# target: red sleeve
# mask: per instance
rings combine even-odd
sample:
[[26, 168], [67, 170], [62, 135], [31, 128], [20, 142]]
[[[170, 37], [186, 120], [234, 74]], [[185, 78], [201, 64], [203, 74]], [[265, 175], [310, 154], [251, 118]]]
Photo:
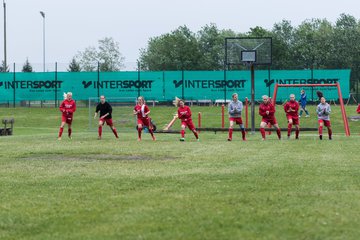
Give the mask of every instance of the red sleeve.
[[275, 109], [274, 105], [271, 104], [270, 107], [269, 113], [275, 113], [276, 110]]
[[357, 113], [359, 113], [360, 115], [360, 104], [359, 104], [357, 109]]
[[287, 114], [288, 112], [287, 111], [289, 110], [289, 106], [287, 102], [284, 106], [284, 110]]
[[144, 113], [148, 113], [150, 110], [147, 105], [145, 105], [144, 112]]
[[65, 109], [64, 106], [64, 101], [61, 102], [63, 103], [61, 103], [59, 108], [62, 113]]
[[187, 107], [187, 114], [188, 112], [187, 118], [191, 118], [192, 114], [190, 107]]
[[73, 103], [71, 111], [73, 114], [76, 110], [76, 103], [74, 100]]
[[263, 116], [264, 118], [266, 116], [266, 112], [263, 108], [263, 105], [260, 105], [259, 108], [259, 115]]

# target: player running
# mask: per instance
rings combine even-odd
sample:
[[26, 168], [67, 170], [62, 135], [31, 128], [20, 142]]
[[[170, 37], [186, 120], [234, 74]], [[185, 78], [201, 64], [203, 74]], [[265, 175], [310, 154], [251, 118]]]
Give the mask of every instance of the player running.
[[229, 103], [228, 107], [229, 119], [229, 130], [228, 141], [232, 141], [233, 127], [234, 123], [238, 124], [240, 127], [242, 133], [242, 137], [243, 141], [246, 141], [245, 134], [245, 130], [241, 115], [243, 107], [243, 103], [242, 102], [238, 100], [238, 95], [239, 94], [236, 93], [232, 94], [232, 101]]
[[271, 100], [267, 95], [263, 95], [262, 97], [263, 103], [260, 104], [259, 109], [259, 115], [263, 116], [260, 124], [260, 131], [262, 136], [262, 140], [265, 140], [265, 126], [269, 124], [273, 125], [276, 129], [277, 135], [280, 141], [281, 139], [281, 131], [278, 125], [277, 121], [275, 117], [275, 108], [271, 101]]
[[94, 116], [94, 118], [95, 120], [97, 116], [100, 111], [99, 117], [98, 130], [98, 139], [101, 140], [102, 136], [102, 128], [105, 123], [111, 128], [116, 138], [119, 138], [115, 127], [112, 120], [112, 107], [106, 100], [104, 95], [100, 96], [100, 103], [97, 105]]
[[145, 103], [145, 99], [141, 96], [139, 97], [138, 98], [138, 102], [136, 106], [134, 107], [133, 114], [136, 115], [137, 115], [137, 123], [138, 137], [138, 141], [141, 141], [141, 137], [143, 126], [147, 127], [152, 137], [153, 141], [157, 140], [156, 139], [153, 132], [153, 125], [152, 127], [150, 116], [149, 118], [150, 111], [148, 107]]
[[192, 115], [192, 113], [190, 107], [186, 106], [183, 99], [178, 99], [178, 103], [177, 104], [178, 108], [177, 115], [178, 117], [181, 121], [181, 136], [180, 141], [185, 141], [185, 133], [186, 125], [192, 131], [197, 140], [198, 141], [199, 141], [199, 137], [194, 125], [191, 117]]
[[299, 139], [299, 133], [300, 129], [299, 124], [299, 114], [298, 116], [299, 105], [297, 101], [295, 101], [295, 96], [294, 94], [290, 94], [290, 101], [285, 104], [284, 107], [284, 111], [285, 111], [288, 123], [288, 127], [287, 132], [288, 139], [290, 139], [292, 128], [293, 123], [295, 126], [296, 131], [295, 134], [295, 139]]
[[321, 97], [320, 102], [319, 106], [318, 104], [316, 111], [318, 116], [319, 129], [318, 127], [319, 135], [319, 139], [322, 140], [323, 127], [324, 125], [327, 127], [328, 131], [329, 140], [332, 140], [332, 132], [330, 118], [331, 109], [329, 104], [327, 102], [326, 104], [326, 99], [323, 97]]
[[64, 127], [65, 123], [68, 124], [68, 136], [71, 140], [72, 129], [71, 127], [73, 119], [73, 114], [76, 110], [76, 104], [74, 100], [72, 98], [72, 93], [70, 92], [66, 93], [64, 93], [64, 98], [65, 100], [61, 103], [59, 108], [62, 113], [62, 120], [58, 136], [58, 140], [61, 140]]

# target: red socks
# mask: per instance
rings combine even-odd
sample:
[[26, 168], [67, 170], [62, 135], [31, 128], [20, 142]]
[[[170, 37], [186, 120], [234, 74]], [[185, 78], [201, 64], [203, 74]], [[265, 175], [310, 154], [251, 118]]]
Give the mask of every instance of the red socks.
[[276, 130], [278, 138], [281, 139], [281, 133], [280, 129], [278, 129]]
[[290, 136], [291, 135], [292, 125], [293, 124], [288, 124], [288, 134], [286, 135]]
[[319, 135], [322, 135], [323, 131], [323, 126], [319, 126], [318, 132], [319, 130]]
[[263, 139], [265, 139], [265, 129], [264, 128], [260, 128], [260, 131]]
[[181, 130], [181, 137], [184, 138], [185, 132], [185, 130]]
[[245, 136], [246, 135], [245, 130], [242, 129], [241, 131], [242, 133], [242, 139], [245, 140], [246, 139]]
[[119, 138], [117, 132], [116, 128], [114, 127], [112, 130], [116, 138]]
[[60, 127], [58, 137], [61, 137], [63, 132], [64, 128]]
[[142, 128], [138, 128], [138, 138], [141, 139], [141, 136]]
[[233, 129], [231, 128], [229, 128], [229, 139], [232, 139]]
[[101, 137], [102, 135], [102, 127], [98, 127], [98, 136]]

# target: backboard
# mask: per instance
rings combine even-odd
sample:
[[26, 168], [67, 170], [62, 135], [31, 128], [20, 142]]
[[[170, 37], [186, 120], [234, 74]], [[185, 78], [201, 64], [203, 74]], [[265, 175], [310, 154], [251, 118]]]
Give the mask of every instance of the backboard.
[[225, 65], [240, 65], [251, 62], [255, 65], [272, 65], [272, 37], [234, 37], [232, 38], [225, 38]]

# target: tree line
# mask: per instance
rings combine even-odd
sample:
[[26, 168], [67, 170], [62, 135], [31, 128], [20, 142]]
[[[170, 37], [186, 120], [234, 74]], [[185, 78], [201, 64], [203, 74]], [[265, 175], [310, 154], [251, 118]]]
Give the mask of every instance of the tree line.
[[[272, 64], [271, 69], [335, 69], [348, 68], [352, 69], [352, 89], [359, 78], [360, 72], [360, 21], [353, 16], [346, 14], [341, 14], [334, 24], [325, 19], [307, 19], [297, 26], [293, 26], [290, 21], [286, 20], [274, 24], [270, 30], [257, 26], [244, 33], [238, 33], [230, 29], [220, 29], [214, 24], [205, 25], [197, 32], [193, 32], [186, 26], [180, 26], [169, 33], [149, 38], [146, 48], [139, 49], [139, 65], [142, 70], [156, 71], [163, 70], [224, 70], [224, 38], [229, 37], [272, 37]], [[119, 43], [112, 38], [105, 38], [98, 41], [98, 47], [89, 47], [74, 56], [68, 66], [68, 71], [96, 71], [99, 67], [99, 71], [119, 71], [123, 68], [125, 59], [120, 52]], [[32, 71], [31, 65], [27, 60], [23, 67], [23, 71]], [[2, 65], [0, 70], [8, 69], [7, 66]], [[242, 65], [235, 68], [242, 69]]]

